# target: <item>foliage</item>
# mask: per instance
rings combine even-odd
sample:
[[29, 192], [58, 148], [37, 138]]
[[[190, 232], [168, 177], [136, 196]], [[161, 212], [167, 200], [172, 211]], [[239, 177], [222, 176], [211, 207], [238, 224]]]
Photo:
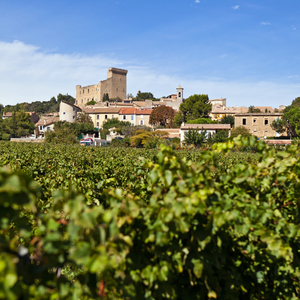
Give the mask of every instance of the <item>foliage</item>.
[[244, 126], [238, 126], [234, 128], [231, 131], [231, 136], [232, 138], [236, 137], [240, 135], [244, 137], [251, 136], [251, 134], [249, 130], [249, 129]]
[[224, 115], [219, 122], [221, 124], [230, 124], [231, 126], [231, 128], [233, 128], [235, 123], [235, 119], [234, 116], [230, 115]]
[[107, 119], [103, 124], [103, 129], [117, 128], [128, 127], [132, 126], [130, 122], [126, 121], [122, 121], [117, 118], [112, 118], [114, 119]]
[[[77, 136], [81, 135], [77, 133], [72, 123], [65, 122], [59, 121], [60, 122], [55, 122], [54, 126], [54, 130], [48, 131], [45, 132], [45, 141], [46, 143], [57, 144], [78, 144]], [[77, 124], [80, 125], [82, 124]]]
[[91, 119], [90, 115], [85, 112], [81, 112], [77, 114], [77, 118], [76, 121], [78, 124], [93, 124], [92, 117]]
[[209, 134], [206, 140], [206, 142], [210, 145], [212, 145], [216, 143], [221, 143], [226, 141], [228, 137], [228, 131], [226, 130], [222, 130], [220, 131], [219, 131], [214, 134], [213, 135]]
[[104, 93], [102, 101], [105, 102], [111, 100], [109, 98], [109, 94], [108, 93]]
[[15, 111], [16, 112], [20, 110], [23, 110], [27, 112], [35, 112], [39, 114], [43, 114], [47, 113], [58, 112], [59, 110], [59, 105], [61, 101], [62, 100], [63, 100], [72, 104], [76, 103], [75, 102], [75, 98], [70, 95], [62, 95], [60, 92], [57, 97], [57, 101], [55, 97], [50, 97], [52, 98], [48, 101], [35, 101], [31, 103], [22, 103], [14, 105], [6, 105], [4, 108], [4, 112], [11, 112]]
[[[158, 130], [154, 131], [138, 130], [137, 130], [134, 135], [130, 138], [131, 144], [131, 146], [140, 147], [141, 147], [147, 143], [147, 148], [153, 148], [152, 145], [156, 145], [158, 141], [162, 138], [166, 138], [168, 136], [168, 132]], [[148, 140], [148, 144], [147, 142]]]
[[185, 123], [185, 117], [183, 113], [180, 110], [175, 114], [174, 119], [174, 128], [180, 128], [181, 125], [184, 121]]
[[283, 115], [281, 119], [278, 119], [272, 122], [271, 125], [272, 129], [279, 133], [282, 133], [287, 132], [287, 134], [291, 137], [295, 137], [300, 136], [300, 126], [299, 122], [300, 114], [300, 107], [295, 106], [291, 106]]
[[219, 122], [215, 121], [214, 121], [209, 118], [199, 118], [197, 119], [193, 120], [189, 120], [188, 119], [187, 124], [216, 124]]
[[185, 132], [185, 143], [188, 144], [192, 144], [196, 146], [201, 146], [204, 142], [206, 138], [206, 131], [204, 130], [198, 129], [200, 128], [195, 129], [191, 128]]
[[21, 110], [17, 112], [14, 111], [11, 118], [5, 119], [3, 123], [2, 122], [2, 127], [3, 133], [9, 134], [13, 137], [19, 137], [28, 135], [34, 132], [34, 128], [35, 128], [34, 124], [31, 120], [30, 115], [25, 112]]
[[156, 101], [154, 100], [158, 100], [160, 99], [156, 99], [152, 93], [150, 92], [138, 92], [135, 98], [133, 99], [136, 101], [140, 101], [151, 100]]
[[171, 107], [166, 106], [162, 105], [164, 106], [160, 106], [153, 109], [150, 115], [149, 124], [156, 126], [160, 125], [164, 127], [171, 128], [172, 128], [175, 112]]
[[[36, 181], [41, 183], [42, 189], [26, 175], [16, 172], [0, 171], [0, 241], [0, 279], [0, 297], [6, 299], [116, 299], [220, 299], [229, 300], [250, 299], [254, 300], [299, 299], [299, 207], [300, 191], [298, 149], [292, 145], [287, 151], [275, 151], [253, 137], [216, 145], [213, 151], [191, 152], [184, 155], [199, 155], [196, 163], [181, 158], [162, 145], [160, 153], [145, 160], [124, 161], [126, 149], [97, 149], [86, 147], [49, 147], [57, 153], [46, 152], [48, 148], [42, 145], [27, 145], [28, 153], [19, 151], [24, 145], [8, 144], [1, 148], [0, 164], [9, 163], [8, 156], [20, 152], [22, 158], [11, 162], [14, 168], [19, 167], [28, 171], [34, 157], [28, 152], [35, 151], [42, 158], [36, 166]], [[258, 161], [252, 163], [241, 159], [239, 164], [219, 170], [220, 158], [224, 161], [235, 146], [247, 146], [256, 147]], [[105, 202], [92, 206], [88, 194], [81, 194], [69, 185], [71, 181], [77, 185], [88, 184], [91, 191], [98, 190]], [[39, 181], [42, 176], [41, 168], [53, 176], [42, 182], [46, 185], [52, 184], [53, 194], [50, 206], [41, 208], [41, 202], [49, 198], [44, 193], [45, 186]], [[144, 150], [127, 149], [133, 152], [133, 157], [149, 153]], [[67, 163], [58, 158], [57, 154], [66, 155]], [[64, 176], [59, 165], [70, 170]], [[81, 173], [71, 171], [78, 166], [82, 167]], [[115, 150], [121, 158], [116, 163], [114, 154]], [[58, 186], [63, 186], [64, 190], [54, 191]], [[91, 176], [83, 184], [79, 179], [86, 180], [86, 176]], [[97, 177], [100, 173], [104, 176], [100, 181]], [[102, 162], [98, 157], [103, 150]], [[46, 166], [40, 165], [45, 160]]]
[[253, 105], [248, 108], [248, 113], [261, 113], [261, 110], [257, 108], [256, 109]]
[[117, 139], [113, 139], [110, 144], [111, 147], [121, 148], [125, 147], [129, 147], [130, 145], [130, 139], [128, 138], [124, 138], [121, 140]]
[[212, 105], [209, 101], [208, 95], [200, 94], [196, 94], [187, 98], [185, 102], [181, 104], [179, 109], [182, 113], [185, 122], [189, 120], [192, 120], [200, 118], [208, 118], [208, 114], [210, 113], [212, 106]]
[[93, 98], [92, 100], [86, 103], [86, 105], [95, 105], [97, 103]]

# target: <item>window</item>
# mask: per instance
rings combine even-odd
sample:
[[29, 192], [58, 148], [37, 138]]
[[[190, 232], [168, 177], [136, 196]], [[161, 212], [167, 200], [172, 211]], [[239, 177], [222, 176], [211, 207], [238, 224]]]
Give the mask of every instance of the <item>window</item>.
[[123, 120], [126, 120], [126, 115], [123, 115]]
[[257, 125], [257, 118], [254, 118], [253, 121], [253, 125]]
[[75, 108], [73, 108], [73, 111], [75, 111]]
[[105, 119], [107, 119], [107, 115], [105, 115]]
[[82, 98], [81, 103], [83, 103], [83, 99]]
[[268, 119], [265, 119], [264, 122], [265, 125], [268, 125]]
[[179, 92], [178, 95], [179, 99], [181, 96], [181, 92]]
[[84, 90], [82, 91], [83, 93], [84, 95]]
[[97, 120], [99, 120], [99, 115], [97, 115]]
[[48, 132], [51, 128], [49, 127], [47, 127]]
[[140, 125], [144, 125], [144, 120], [140, 120]]
[[39, 127], [39, 130], [43, 130], [43, 126], [41, 124]]
[[246, 125], [246, 118], [243, 118], [242, 120], [242, 124], [245, 125]]
[[133, 117], [135, 116], [131, 115], [131, 120], [133, 120]]
[[121, 82], [121, 77], [120, 80]]
[[118, 92], [118, 88], [116, 88], [117, 93]]
[[112, 115], [112, 119], [114, 119], [114, 115]]
[[62, 113], [65, 114], [65, 112]]
[[99, 122], [97, 122], [97, 128], [99, 128]]
[[88, 88], [88, 92], [89, 94], [89, 90]]
[[73, 119], [75, 119], [75, 116], [73, 116]]

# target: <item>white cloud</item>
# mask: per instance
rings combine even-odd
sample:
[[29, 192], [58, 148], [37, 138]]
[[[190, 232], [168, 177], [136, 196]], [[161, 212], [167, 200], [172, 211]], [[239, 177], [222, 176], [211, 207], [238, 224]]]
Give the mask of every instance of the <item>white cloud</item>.
[[200, 0], [195, 0], [195, 3], [200, 3]]
[[220, 55], [220, 58], [224, 58], [228, 55], [226, 54], [222, 54], [224, 55]]
[[268, 22], [262, 22], [259, 24], [264, 25], [270, 25], [270, 23]]
[[184, 88], [184, 97], [194, 94], [208, 94], [210, 99], [222, 97], [226, 97], [228, 106], [240, 105], [244, 106], [255, 105], [278, 106], [282, 104], [289, 105], [299, 94], [299, 84], [295, 83], [278, 84], [277, 82], [243, 82], [239, 80], [225, 80], [221, 78], [209, 78], [203, 77], [190, 79], [190, 74], [180, 76], [170, 75], [167, 70], [164, 74], [147, 67], [141, 67], [137, 64], [131, 65], [109, 57], [105, 57], [101, 55], [89, 56], [78, 54], [63, 54], [44, 51], [38, 47], [16, 41], [12, 43], [0, 42], [0, 55], [1, 59], [0, 70], [0, 101], [3, 105], [37, 101], [46, 101], [59, 93], [68, 94], [75, 96], [75, 88], [78, 83], [83, 86], [97, 83], [101, 80], [106, 79], [107, 69], [111, 67], [124, 68], [128, 70], [127, 81], [127, 92], [135, 95], [138, 90], [145, 91], [150, 91], [157, 97], [165, 96], [174, 93], [179, 82]]
[[296, 30], [297, 28], [297, 26], [296, 28], [293, 24], [292, 26], [292, 30]]
[[237, 10], [241, 7], [238, 5], [234, 6], [232, 8], [233, 10]]

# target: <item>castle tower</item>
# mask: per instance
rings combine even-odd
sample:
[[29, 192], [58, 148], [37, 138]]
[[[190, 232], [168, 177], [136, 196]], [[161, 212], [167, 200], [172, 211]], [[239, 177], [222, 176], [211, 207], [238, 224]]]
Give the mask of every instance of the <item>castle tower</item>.
[[183, 101], [183, 89], [180, 85], [177, 89], [177, 102], [182, 103]]

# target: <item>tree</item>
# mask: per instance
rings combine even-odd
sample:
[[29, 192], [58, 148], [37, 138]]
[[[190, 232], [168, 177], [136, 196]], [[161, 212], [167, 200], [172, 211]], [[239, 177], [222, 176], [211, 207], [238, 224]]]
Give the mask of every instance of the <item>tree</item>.
[[261, 110], [257, 108], [256, 109], [253, 105], [248, 108], [248, 113], [261, 113]]
[[72, 104], [74, 104], [76, 100], [75, 98], [70, 95], [66, 94], [67, 95], [62, 95], [60, 92], [57, 97], [58, 104], [59, 103], [63, 100]]
[[199, 132], [199, 128], [195, 129], [192, 128], [185, 132], [185, 143], [188, 144], [192, 144], [196, 146], [201, 146], [204, 142], [206, 138], [206, 131], [202, 130], [204, 131]]
[[199, 119], [191, 120], [187, 121], [187, 124], [216, 124], [219, 122], [215, 121], [214, 121], [209, 118], [197, 118]]
[[11, 118], [5, 120], [3, 124], [3, 129], [5, 133], [9, 134], [13, 137], [19, 137], [28, 135], [34, 132], [34, 128], [35, 128], [34, 124], [31, 120], [31, 119], [30, 115], [22, 110], [21, 110], [17, 112], [14, 111]]
[[150, 115], [149, 124], [156, 126], [160, 125], [166, 127], [171, 128], [174, 120], [175, 112], [172, 108], [164, 105], [162, 106], [161, 106], [154, 108]]
[[244, 137], [251, 136], [251, 134], [248, 128], [247, 128], [243, 126], [239, 126], [232, 129], [231, 133], [231, 137], [233, 138], [238, 136], [240, 135]]
[[137, 101], [144, 101], [148, 99], [151, 100], [149, 99], [153, 100], [156, 100], [151, 92], [138, 92], [135, 99]]
[[119, 119], [115, 118], [113, 119], [107, 119], [103, 124], [103, 129], [117, 128], [128, 127], [132, 126], [130, 122], [126, 121], [120, 121]]
[[231, 115], [227, 115], [223, 116], [221, 120], [218, 122], [221, 124], [230, 124], [232, 128], [233, 127], [234, 127], [235, 120], [233, 116]]
[[212, 104], [209, 101], [208, 95], [201, 94], [196, 94], [187, 98], [185, 102], [181, 104], [179, 109], [182, 113], [184, 123], [185, 122], [189, 120], [192, 120], [200, 118], [208, 118], [208, 115], [212, 108]]
[[78, 144], [77, 135], [76, 130], [69, 125], [72, 123], [63, 122], [59, 121], [61, 122], [56, 122], [54, 125], [54, 131], [46, 131], [45, 134], [45, 141], [46, 143], [59, 144]]
[[103, 102], [109, 101], [110, 99], [109, 98], [109, 94], [108, 93], [104, 93], [103, 98], [102, 97]]
[[92, 117], [91, 119], [90, 115], [85, 112], [81, 112], [79, 113], [78, 113], [76, 122], [79, 124], [93, 124]]
[[151, 131], [141, 130], [137, 130], [135, 134], [130, 139], [131, 145], [137, 147], [141, 147], [147, 143], [150, 139], [154, 139], [156, 143], [159, 142], [160, 139], [165, 138], [168, 136], [168, 132], [162, 131]]
[[86, 105], [94, 105], [98, 102], [94, 101], [94, 100], [93, 98], [92, 100], [86, 103]]
[[300, 136], [300, 121], [299, 123], [300, 117], [300, 107], [294, 106], [290, 106], [290, 107], [283, 115], [281, 119], [278, 119], [272, 122], [271, 125], [272, 129], [279, 133], [282, 133], [287, 132], [287, 134], [291, 137], [293, 137]]

